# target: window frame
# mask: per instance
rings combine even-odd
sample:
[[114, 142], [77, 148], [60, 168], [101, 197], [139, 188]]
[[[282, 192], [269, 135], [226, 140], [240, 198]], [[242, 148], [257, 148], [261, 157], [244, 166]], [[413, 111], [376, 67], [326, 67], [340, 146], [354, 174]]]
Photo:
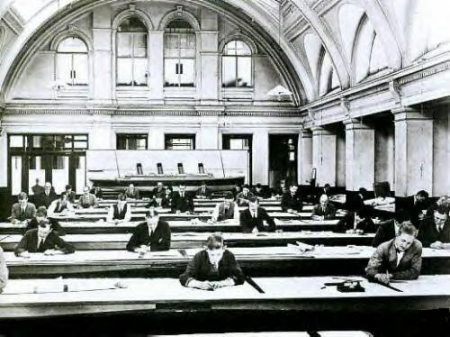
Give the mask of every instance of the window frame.
[[[116, 136], [116, 150], [137, 151], [143, 151], [148, 150], [148, 134], [140, 133], [133, 134], [127, 133], [117, 133]], [[130, 139], [141, 140], [145, 140], [145, 148], [140, 148], [132, 149], [128, 148], [128, 142]], [[119, 148], [119, 138], [122, 138], [120, 137], [124, 137], [125, 143], [125, 148]]]
[[[58, 43], [55, 50], [56, 55], [55, 70], [55, 80], [59, 80], [64, 81], [64, 84], [72, 88], [78, 88], [76, 87], [86, 88], [90, 85], [90, 72], [89, 47], [85, 40], [81, 37], [77, 35], [69, 35], [62, 38]], [[75, 83], [76, 77], [76, 71], [79, 69], [74, 69], [75, 60], [75, 55], [84, 55], [86, 59], [86, 67], [87, 71], [86, 78], [86, 83], [81, 84]], [[72, 38], [80, 40], [85, 47], [85, 52], [77, 52], [59, 51], [60, 45], [65, 41]], [[70, 75], [71, 82], [69, 84], [65, 79], [60, 78], [60, 71], [59, 66], [62, 58], [58, 57], [63, 55], [70, 55], [70, 62], [71, 66]]]
[[[173, 134], [169, 133], [164, 135], [165, 140], [164, 145], [165, 143], [165, 150], [172, 150], [170, 151], [177, 150], [195, 150], [196, 148], [196, 134]], [[187, 139], [191, 140], [191, 148], [189, 149], [184, 149], [170, 148], [169, 145], [169, 141], [173, 139]]]
[[[229, 89], [236, 90], [253, 90], [255, 85], [254, 76], [254, 57], [255, 53], [250, 43], [240, 38], [235, 38], [229, 40], [225, 42], [222, 49], [221, 66], [221, 87], [225, 90]], [[250, 72], [249, 77], [251, 81], [251, 85], [247, 86], [238, 86], [238, 80], [240, 59], [250, 59]], [[224, 79], [224, 59], [235, 59], [235, 65], [234, 74], [235, 82], [233, 86], [225, 86]], [[236, 55], [229, 54], [225, 54], [225, 50], [230, 43], [235, 43], [240, 42], [246, 45], [250, 52], [250, 55], [244, 55], [234, 54]]]

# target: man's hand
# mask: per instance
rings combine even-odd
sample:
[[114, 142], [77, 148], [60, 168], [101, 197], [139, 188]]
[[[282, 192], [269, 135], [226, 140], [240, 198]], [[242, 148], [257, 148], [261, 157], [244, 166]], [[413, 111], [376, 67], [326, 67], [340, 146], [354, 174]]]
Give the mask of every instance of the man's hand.
[[289, 209], [288, 208], [287, 213], [294, 213], [293, 209]]
[[253, 234], [258, 234], [259, 232], [259, 231], [257, 227], [254, 227], [252, 231]]
[[30, 253], [28, 251], [24, 251], [18, 255], [20, 256], [18, 257], [29, 258], [30, 258]]
[[188, 283], [188, 287], [193, 288], [204, 290], [214, 290], [213, 285], [213, 283], [208, 281], [204, 281], [192, 280]]
[[374, 278], [375, 278], [375, 280], [383, 284], [387, 284], [386, 285], [390, 283], [390, 278], [392, 278], [392, 276], [391, 274], [387, 274], [379, 273], [381, 274], [376, 274]]
[[150, 251], [150, 247], [145, 245], [141, 245], [141, 246], [137, 248], [136, 247], [134, 251], [137, 253], [142, 254], [144, 254]]
[[211, 282], [213, 289], [218, 289], [220, 288], [234, 286], [235, 284], [234, 280], [232, 278], [228, 278], [222, 281]]
[[44, 255], [49, 256], [56, 255], [56, 250], [52, 249], [47, 249], [44, 253]]
[[444, 248], [444, 244], [442, 242], [438, 241], [435, 242], [430, 245], [430, 248], [435, 249], [442, 249]]
[[191, 213], [188, 211], [186, 211], [185, 214], [188, 215]]

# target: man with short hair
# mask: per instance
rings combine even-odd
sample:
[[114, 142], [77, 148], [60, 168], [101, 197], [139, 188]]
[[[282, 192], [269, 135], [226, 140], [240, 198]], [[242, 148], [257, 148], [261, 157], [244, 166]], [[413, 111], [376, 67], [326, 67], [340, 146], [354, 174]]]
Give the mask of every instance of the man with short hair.
[[162, 182], [158, 182], [156, 187], [152, 190], [153, 198], [160, 199], [164, 198], [165, 196], [165, 189]]
[[404, 209], [400, 209], [395, 212], [394, 219], [392, 219], [384, 222], [380, 224], [378, 228], [374, 238], [372, 242], [372, 247], [378, 247], [382, 243], [390, 240], [396, 237], [399, 232], [400, 224], [410, 219], [408, 215]]
[[226, 192], [224, 201], [217, 204], [213, 212], [212, 219], [214, 222], [218, 221], [222, 221], [230, 219], [233, 219], [238, 220], [239, 218], [239, 209], [237, 205], [234, 201], [233, 196], [231, 192]]
[[38, 228], [39, 223], [44, 222], [42, 221], [47, 221], [50, 223], [51, 229], [61, 236], [65, 235], [65, 231], [57, 220], [53, 218], [47, 218], [48, 213], [44, 206], [42, 206], [38, 208], [36, 212], [36, 216], [32, 219], [31, 219], [26, 228], [25, 231], [26, 232], [29, 230]]
[[208, 188], [206, 182], [203, 181], [201, 184], [200, 188], [198, 188], [197, 193], [197, 198], [202, 199], [210, 199], [212, 194], [212, 193], [211, 189]]
[[276, 187], [274, 188], [273, 193], [274, 196], [281, 196], [285, 194], [288, 190], [287, 191], [286, 181], [285, 179], [281, 179]]
[[244, 284], [245, 277], [234, 255], [225, 248], [223, 237], [219, 234], [214, 234], [208, 237], [206, 244], [206, 248], [197, 253], [189, 263], [185, 272], [180, 277], [180, 282], [184, 287], [195, 288], [203, 290], [214, 290], [220, 288]]
[[[267, 231], [272, 232], [276, 230], [276, 226], [274, 221], [269, 215], [265, 209], [259, 206], [259, 202], [257, 198], [253, 198], [249, 200], [248, 209], [241, 212], [240, 217], [240, 225], [244, 233]], [[265, 226], [264, 223], [267, 223], [268, 227]]]
[[188, 214], [193, 213], [194, 209], [194, 204], [193, 200], [190, 196], [186, 191], [186, 187], [184, 184], [180, 184], [178, 192], [173, 195], [171, 209], [172, 207], [172, 212], [180, 213], [184, 213]]
[[413, 280], [418, 278], [421, 270], [422, 258], [422, 244], [415, 238], [417, 231], [415, 227], [408, 221], [401, 224], [399, 231], [399, 235], [395, 238], [381, 244], [376, 250], [370, 259], [368, 264], [365, 270], [367, 278], [371, 281], [379, 282], [383, 284], [389, 284], [390, 280]]
[[293, 211], [298, 212], [302, 211], [303, 206], [303, 202], [296, 190], [296, 186], [290, 186], [289, 191], [283, 195], [281, 202], [281, 207], [284, 212], [292, 213]]
[[422, 221], [419, 229], [419, 233], [418, 238], [421, 242], [424, 247], [429, 247], [435, 249], [450, 249], [450, 222], [449, 222], [447, 209], [442, 206], [433, 211], [433, 218], [427, 218]]
[[319, 204], [314, 207], [312, 213], [312, 219], [317, 220], [321, 220], [330, 219], [334, 218], [336, 214], [336, 210], [334, 206], [329, 202], [329, 197], [325, 194], [324, 194], [320, 197]]
[[135, 188], [134, 184], [129, 184], [129, 186], [125, 189], [124, 194], [127, 199], [131, 199], [136, 200], [140, 199], [140, 195], [139, 190]]
[[76, 197], [76, 193], [72, 190], [72, 186], [69, 184], [65, 186], [65, 193], [67, 197], [67, 199], [71, 204], [75, 203]]
[[122, 223], [126, 223], [130, 221], [132, 216], [131, 211], [131, 207], [127, 202], [126, 196], [122, 193], [118, 194], [118, 199], [117, 204], [111, 205], [107, 216], [107, 222], [116, 223], [114, 224]]
[[16, 256], [29, 257], [29, 253], [33, 253], [40, 252], [46, 255], [56, 255], [73, 253], [75, 250], [73, 246], [67, 243], [62, 239], [51, 229], [51, 223], [47, 220], [42, 220], [39, 224], [37, 229], [32, 229], [26, 232], [17, 246], [14, 251]]
[[429, 198], [429, 194], [424, 190], [420, 190], [413, 196], [407, 198], [405, 209], [409, 212], [411, 219], [412, 223], [418, 228], [421, 221], [425, 218], [427, 211], [430, 206]]
[[51, 216], [55, 214], [59, 214], [64, 213], [71, 212], [73, 211], [73, 207], [71, 203], [68, 199], [67, 194], [66, 192], [62, 192], [60, 198], [56, 200], [53, 201], [48, 209], [48, 214]]
[[249, 200], [253, 198], [255, 198], [254, 197], [253, 193], [250, 192], [250, 188], [247, 184], [243, 186], [243, 191], [237, 194], [236, 199], [238, 206], [246, 206], [249, 204]]
[[12, 206], [10, 219], [13, 224], [15, 224], [29, 220], [35, 217], [36, 212], [36, 208], [34, 204], [28, 202], [28, 197], [25, 192], [21, 192], [18, 196], [18, 203], [16, 203]]
[[264, 190], [263, 186], [259, 183], [258, 182], [252, 192], [254, 196], [258, 198], [259, 199], [263, 199], [267, 198], [267, 195], [265, 191]]
[[171, 233], [170, 228], [167, 222], [161, 220], [157, 211], [154, 210], [146, 212], [145, 217], [145, 222], [140, 223], [134, 230], [132, 235], [127, 245], [127, 250], [143, 254], [150, 251], [165, 251], [170, 249], [171, 239]]
[[46, 182], [44, 186], [44, 193], [40, 194], [35, 198], [36, 206], [37, 207], [44, 206], [48, 208], [52, 202], [58, 198], [50, 182]]
[[83, 208], [94, 208], [98, 207], [98, 201], [95, 195], [94, 195], [90, 193], [90, 188], [87, 186], [85, 186], [83, 190], [83, 194], [80, 197], [78, 202], [80, 207]]
[[39, 184], [40, 180], [38, 178], [35, 180], [35, 184], [36, 185], [32, 186], [32, 191], [34, 196], [40, 195], [40, 194], [44, 193], [44, 187]]

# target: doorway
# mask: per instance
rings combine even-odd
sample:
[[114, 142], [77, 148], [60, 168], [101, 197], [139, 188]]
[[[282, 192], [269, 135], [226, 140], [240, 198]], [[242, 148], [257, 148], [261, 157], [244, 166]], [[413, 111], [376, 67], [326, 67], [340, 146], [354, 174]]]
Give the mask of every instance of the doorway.
[[293, 184], [297, 184], [298, 164], [297, 166], [298, 134], [287, 134], [279, 135], [271, 134], [269, 137], [269, 186], [272, 188], [276, 186], [281, 179], [286, 179], [287, 185]]

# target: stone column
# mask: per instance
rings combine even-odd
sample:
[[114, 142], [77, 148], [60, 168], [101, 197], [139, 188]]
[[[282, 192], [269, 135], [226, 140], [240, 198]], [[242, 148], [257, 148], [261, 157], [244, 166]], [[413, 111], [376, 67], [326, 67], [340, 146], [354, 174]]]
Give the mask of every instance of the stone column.
[[318, 186], [322, 186], [328, 182], [331, 186], [336, 186], [336, 162], [337, 142], [336, 135], [330, 131], [322, 127], [315, 126], [311, 128], [312, 132], [313, 154], [313, 168], [317, 169], [316, 183]]
[[149, 36], [149, 48], [150, 52], [149, 59], [149, 78], [148, 82], [149, 86], [149, 99], [156, 103], [163, 103], [164, 95], [164, 66], [163, 62], [164, 58], [164, 31], [158, 31], [154, 30], [148, 32]]
[[218, 98], [219, 64], [218, 42], [219, 38], [218, 27], [218, 15], [213, 11], [202, 9], [201, 16], [201, 24], [202, 28], [201, 35], [201, 44], [200, 48], [201, 60], [201, 65], [197, 68], [201, 74], [201, 102], [207, 104], [213, 102], [217, 102]]
[[344, 122], [346, 130], [346, 189], [350, 191], [357, 191], [361, 186], [372, 191], [375, 178], [375, 130], [355, 119], [350, 119]]
[[402, 108], [393, 111], [395, 119], [395, 189], [397, 197], [404, 197], [412, 195], [421, 190], [425, 190], [432, 194], [433, 180], [433, 117], [431, 111], [423, 111], [411, 108]]
[[300, 132], [299, 136], [298, 153], [298, 173], [299, 178], [298, 181], [300, 185], [309, 185], [312, 177], [313, 159], [313, 154], [312, 133], [310, 129], [305, 129]]
[[269, 175], [268, 177], [269, 169], [269, 137], [267, 129], [259, 129], [254, 132], [253, 136], [252, 157], [253, 163], [252, 174], [253, 184], [260, 183], [263, 185], [268, 185], [269, 181]]

